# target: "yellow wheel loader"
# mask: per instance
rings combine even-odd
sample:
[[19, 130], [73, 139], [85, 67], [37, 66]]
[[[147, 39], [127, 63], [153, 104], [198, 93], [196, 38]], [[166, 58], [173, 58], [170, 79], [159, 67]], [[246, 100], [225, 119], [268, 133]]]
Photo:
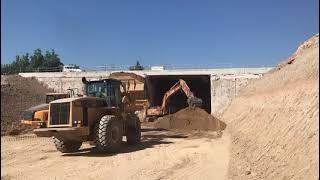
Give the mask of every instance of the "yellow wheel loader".
[[141, 127], [140, 122], [136, 114], [134, 114], [131, 101], [128, 97], [125, 86], [121, 81], [111, 78], [92, 81], [87, 81], [86, 78], [81, 78], [84, 85], [85, 97], [77, 97], [61, 99], [50, 102], [49, 105], [48, 121], [45, 127], [40, 125], [43, 128], [34, 129], [34, 133], [40, 137], [52, 137], [57, 150], [64, 153], [77, 151], [85, 140], [96, 146], [95, 147], [96, 152], [115, 152], [119, 150], [122, 144], [123, 136], [126, 136], [127, 143], [132, 144], [140, 143], [141, 133]]

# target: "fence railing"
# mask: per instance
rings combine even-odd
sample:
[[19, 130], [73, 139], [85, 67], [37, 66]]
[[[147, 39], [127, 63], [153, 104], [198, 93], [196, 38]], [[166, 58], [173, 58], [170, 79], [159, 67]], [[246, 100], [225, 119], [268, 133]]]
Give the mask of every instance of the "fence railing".
[[[163, 66], [165, 70], [174, 70], [193, 69], [213, 69], [232, 68], [260, 68], [271, 67], [273, 66], [257, 65], [248, 65], [236, 66], [231, 63], [215, 63], [217, 64], [209, 65], [175, 65], [171, 64], [159, 65], [145, 65], [143, 66], [144, 70], [151, 70], [151, 67], [156, 66]], [[120, 65], [109, 64], [105, 65], [96, 66], [88, 67], [81, 67], [82, 70], [89, 71], [122, 71], [129, 70], [132, 65]]]
[[[147, 65], [141, 66], [146, 70], [151, 70], [151, 66], [160, 66], [164, 67], [165, 70], [173, 70], [194, 69], [210, 69], [231, 68], [261, 68], [270, 67], [272, 66], [256, 65], [258, 66], [252, 65], [248, 65], [236, 66], [231, 63], [216, 63], [212, 65], [176, 65], [170, 64], [158, 65]], [[81, 70], [86, 72], [103, 71], [124, 71], [129, 70], [132, 65], [121, 65], [111, 64], [108, 64], [104, 65], [87, 67], [81, 66], [80, 67]], [[26, 71], [20, 71], [17, 73], [26, 72], [62, 72], [62, 68], [60, 67], [53, 67], [51, 68], [37, 68]]]
[[62, 70], [62, 68], [58, 67], [54, 67], [50, 68], [36, 68], [31, 70], [31, 72], [61, 72]]

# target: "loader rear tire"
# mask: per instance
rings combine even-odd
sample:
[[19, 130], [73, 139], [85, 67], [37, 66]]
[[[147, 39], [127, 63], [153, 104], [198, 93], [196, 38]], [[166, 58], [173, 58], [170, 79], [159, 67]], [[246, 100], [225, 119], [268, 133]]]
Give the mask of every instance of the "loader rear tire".
[[134, 115], [133, 115], [128, 118], [131, 118], [127, 120], [131, 121], [135, 121], [135, 125], [133, 126], [129, 126], [127, 127], [127, 131], [126, 135], [127, 141], [128, 144], [132, 145], [140, 143], [141, 139], [141, 124], [139, 118]]
[[96, 129], [96, 141], [95, 139], [96, 147], [96, 152], [116, 152], [120, 149], [122, 144], [123, 130], [122, 123], [118, 120], [117, 120], [115, 116], [111, 115], [107, 115], [102, 117]]
[[57, 150], [63, 153], [68, 153], [75, 152], [79, 150], [82, 144], [82, 142], [76, 141], [66, 140], [62, 138], [54, 137], [53, 136], [54, 143], [56, 147]]

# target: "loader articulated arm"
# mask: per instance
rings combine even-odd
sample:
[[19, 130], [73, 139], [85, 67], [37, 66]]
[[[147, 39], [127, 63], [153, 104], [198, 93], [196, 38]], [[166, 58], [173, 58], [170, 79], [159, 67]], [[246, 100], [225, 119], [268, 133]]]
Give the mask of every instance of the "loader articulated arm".
[[185, 94], [188, 98], [188, 105], [193, 107], [196, 106], [201, 107], [202, 103], [202, 100], [194, 96], [190, 89], [184, 80], [180, 79], [179, 80], [179, 81], [166, 92], [163, 98], [162, 103], [161, 109], [162, 113], [166, 113], [168, 109], [167, 106], [168, 102], [168, 98], [173, 95], [178, 91], [181, 89], [182, 89]]

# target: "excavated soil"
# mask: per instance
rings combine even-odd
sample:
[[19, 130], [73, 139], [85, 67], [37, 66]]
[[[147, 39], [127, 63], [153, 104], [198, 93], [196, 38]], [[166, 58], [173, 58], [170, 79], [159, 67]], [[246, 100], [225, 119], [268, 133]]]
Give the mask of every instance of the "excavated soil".
[[226, 126], [226, 124], [213, 116], [209, 114], [204, 110], [199, 108], [188, 108], [190, 107], [183, 109], [173, 114], [172, 114], [158, 118], [154, 125], [154, 127], [159, 128], [171, 130], [171, 129], [180, 130], [190, 131], [191, 130], [202, 130], [209, 131], [207, 130], [216, 131], [224, 130]]
[[1, 76], [1, 136], [6, 135], [16, 135], [20, 133], [27, 132], [32, 129], [27, 127], [20, 124], [21, 117], [24, 110], [31, 107], [45, 102], [46, 93], [53, 91], [45, 87], [41, 84], [34, 78], [24, 78], [20, 76], [16, 75], [10, 75], [6, 76]]
[[222, 118], [227, 124], [232, 137], [231, 154], [229, 165], [229, 179], [307, 179], [314, 180], [319, 178], [319, 148], [318, 144], [319, 140], [319, 35], [317, 34], [299, 47], [295, 54], [286, 61], [280, 64], [276, 69], [259, 79], [252, 81], [248, 86], [241, 90], [238, 97], [233, 100], [230, 105], [224, 113]]

